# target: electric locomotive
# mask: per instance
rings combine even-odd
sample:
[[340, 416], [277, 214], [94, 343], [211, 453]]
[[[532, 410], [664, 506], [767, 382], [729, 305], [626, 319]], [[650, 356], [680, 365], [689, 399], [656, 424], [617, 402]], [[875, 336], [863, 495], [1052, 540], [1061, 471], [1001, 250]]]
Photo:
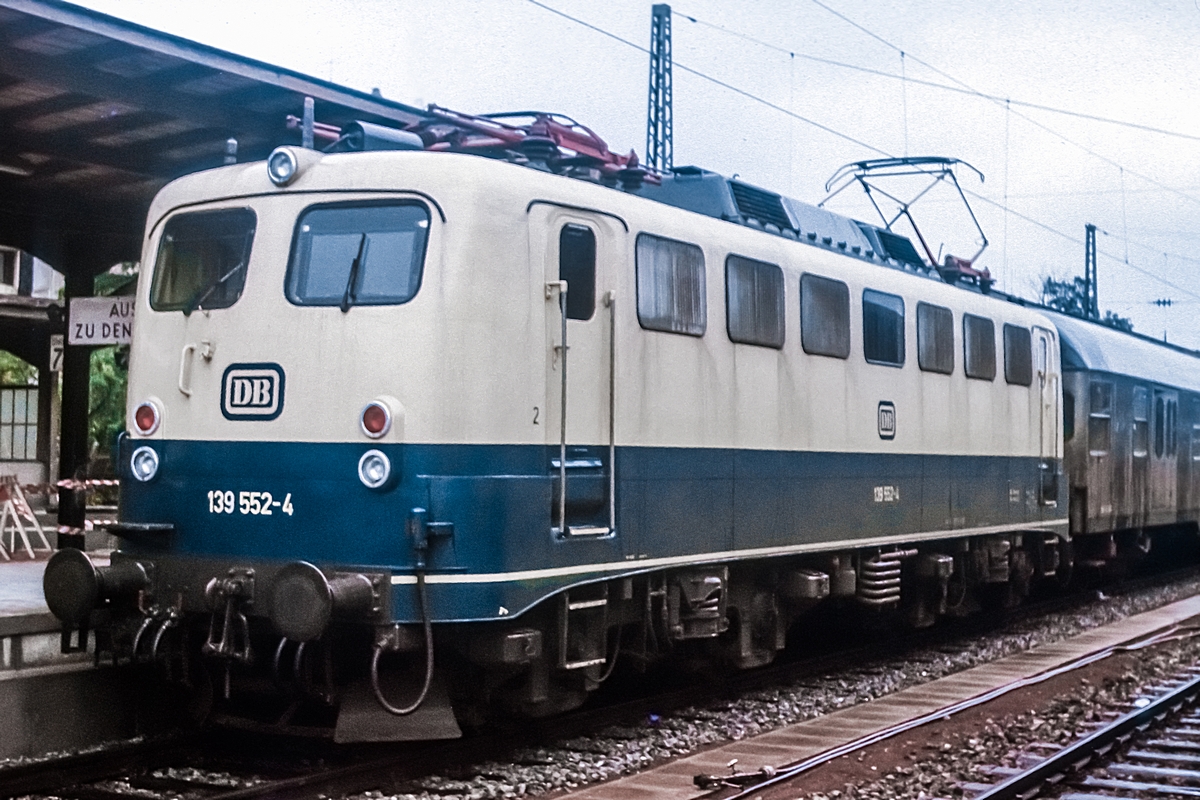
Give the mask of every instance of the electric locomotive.
[[1061, 577], [1072, 558], [1064, 452], [1059, 327], [1045, 312], [987, 294], [986, 275], [946, 261], [974, 284], [965, 290], [937, 278], [905, 237], [694, 167], [656, 177], [569, 120], [538, 114], [530, 125], [444, 113], [414, 132], [357, 124], [325, 152], [285, 145], [267, 160], [184, 176], [161, 190], [149, 212], [130, 366], [128, 432], [119, 443], [121, 544], [106, 566], [75, 550], [57, 553], [46, 570], [46, 600], [67, 628], [97, 629], [97, 652], [157, 662], [226, 709], [252, 707], [278, 725], [330, 721], [338, 741], [448, 737], [493, 713], [550, 714], [577, 706], [623, 661], [635, 668], [680, 653], [737, 668], [767, 664], [784, 645], [791, 623], [821, 603], [841, 602], [923, 625], [987, 602], [1015, 603], [1037, 579]]

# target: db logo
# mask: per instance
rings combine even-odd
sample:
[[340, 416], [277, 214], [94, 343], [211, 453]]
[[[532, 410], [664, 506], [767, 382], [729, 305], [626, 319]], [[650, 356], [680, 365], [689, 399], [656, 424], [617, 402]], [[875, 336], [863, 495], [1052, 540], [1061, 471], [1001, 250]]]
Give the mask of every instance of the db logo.
[[225, 370], [222, 380], [221, 409], [224, 416], [231, 420], [272, 420], [278, 417], [282, 411], [284, 398], [284, 372], [281, 366], [271, 363], [256, 363], [252, 364], [232, 364]]

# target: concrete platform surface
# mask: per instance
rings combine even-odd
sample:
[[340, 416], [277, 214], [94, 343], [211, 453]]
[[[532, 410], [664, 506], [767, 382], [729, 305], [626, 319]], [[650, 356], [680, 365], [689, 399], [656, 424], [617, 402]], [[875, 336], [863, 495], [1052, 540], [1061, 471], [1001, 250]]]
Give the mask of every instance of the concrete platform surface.
[[23, 555], [10, 562], [0, 562], [0, 617], [23, 616], [37, 614], [48, 614], [49, 610], [43, 598], [42, 581], [46, 564], [45, 560], [28, 561]]

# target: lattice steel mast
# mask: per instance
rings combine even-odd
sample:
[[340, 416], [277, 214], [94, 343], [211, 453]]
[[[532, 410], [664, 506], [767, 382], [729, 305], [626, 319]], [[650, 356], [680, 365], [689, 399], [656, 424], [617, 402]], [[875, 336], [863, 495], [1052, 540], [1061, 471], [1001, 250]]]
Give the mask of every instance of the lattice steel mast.
[[660, 172], [668, 172], [673, 166], [672, 77], [671, 32], [671, 10], [669, 4], [655, 4], [652, 9], [647, 142], [646, 148], [647, 166]]

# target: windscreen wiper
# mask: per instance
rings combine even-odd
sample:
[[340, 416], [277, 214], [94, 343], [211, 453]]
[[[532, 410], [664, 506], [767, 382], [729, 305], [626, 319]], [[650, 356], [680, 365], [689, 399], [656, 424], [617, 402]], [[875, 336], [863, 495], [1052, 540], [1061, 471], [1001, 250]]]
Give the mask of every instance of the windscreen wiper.
[[202, 303], [206, 300], [221, 286], [228, 280], [245, 267], [244, 259], [227, 272], [196, 292], [183, 307], [183, 313], [188, 316], [200, 307]]
[[347, 284], [339, 307], [343, 313], [348, 312], [352, 300], [356, 299], [356, 285], [361, 265], [365, 260], [368, 249], [368, 234], [364, 231], [361, 236], [357, 254], [351, 264]]

